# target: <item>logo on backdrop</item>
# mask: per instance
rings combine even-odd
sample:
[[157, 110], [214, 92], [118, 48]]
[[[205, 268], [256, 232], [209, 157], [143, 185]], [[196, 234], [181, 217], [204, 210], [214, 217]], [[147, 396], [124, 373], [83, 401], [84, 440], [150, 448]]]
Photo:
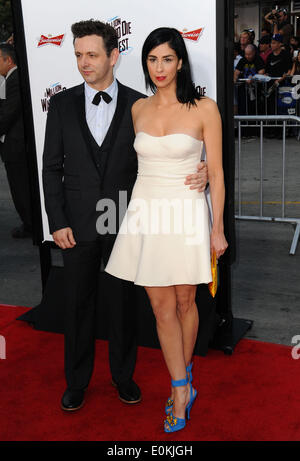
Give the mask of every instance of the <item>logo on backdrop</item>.
[[206, 96], [207, 92], [207, 87], [205, 86], [201, 86], [194, 83], [194, 85], [196, 89], [197, 93], [198, 91], [199, 96]]
[[180, 32], [182, 36], [184, 39], [193, 41], [197, 42], [202, 34], [204, 29], [203, 27], [192, 31], [188, 31], [185, 27], [182, 32]]
[[59, 35], [54, 37], [50, 34], [46, 35], [41, 35], [39, 39], [38, 44], [37, 46], [39, 47], [50, 44], [53, 45], [61, 47], [65, 34]]
[[63, 86], [58, 82], [45, 89], [44, 93], [44, 97], [41, 100], [42, 111], [44, 112], [48, 112], [50, 99], [52, 96], [62, 91], [66, 90], [66, 87]]
[[130, 44], [130, 40], [132, 32], [132, 22], [123, 19], [118, 16], [108, 19], [108, 23], [116, 30], [118, 38], [119, 44], [119, 50], [120, 54], [125, 55], [126, 55], [132, 52], [133, 48]]

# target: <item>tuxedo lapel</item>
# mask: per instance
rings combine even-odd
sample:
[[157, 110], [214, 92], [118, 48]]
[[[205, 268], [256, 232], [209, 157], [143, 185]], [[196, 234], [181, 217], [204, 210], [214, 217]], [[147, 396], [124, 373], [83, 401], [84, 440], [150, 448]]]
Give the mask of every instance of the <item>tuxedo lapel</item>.
[[120, 128], [121, 123], [125, 113], [127, 105], [127, 96], [125, 87], [117, 81], [118, 85], [118, 96], [116, 110], [110, 126], [108, 131], [102, 144], [100, 149], [101, 157], [100, 159], [101, 163], [101, 179], [103, 179], [107, 164], [109, 160], [108, 158], [110, 155], [117, 137], [117, 133]]
[[8, 86], [9, 87], [13, 82], [18, 80], [18, 69], [15, 69], [6, 79], [5, 83], [4, 84], [6, 87], [6, 91]]
[[97, 165], [98, 163], [98, 159], [95, 151], [92, 147], [91, 142], [93, 141], [96, 143], [90, 131], [86, 120], [85, 97], [84, 86], [84, 82], [82, 85], [78, 86], [76, 94], [75, 107], [76, 107], [77, 115], [79, 121], [79, 125], [83, 135], [83, 137], [86, 142], [87, 148], [91, 156], [97, 170], [99, 172]]

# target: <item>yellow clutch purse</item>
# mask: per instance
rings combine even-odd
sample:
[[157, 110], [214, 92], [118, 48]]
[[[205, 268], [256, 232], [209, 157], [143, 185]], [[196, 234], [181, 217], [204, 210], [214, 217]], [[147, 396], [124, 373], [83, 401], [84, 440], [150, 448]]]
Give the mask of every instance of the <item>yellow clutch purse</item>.
[[216, 254], [214, 251], [211, 258], [211, 266], [212, 278], [213, 280], [208, 285], [209, 290], [213, 298], [214, 297], [215, 297], [217, 290], [218, 280], [217, 265], [217, 261]]

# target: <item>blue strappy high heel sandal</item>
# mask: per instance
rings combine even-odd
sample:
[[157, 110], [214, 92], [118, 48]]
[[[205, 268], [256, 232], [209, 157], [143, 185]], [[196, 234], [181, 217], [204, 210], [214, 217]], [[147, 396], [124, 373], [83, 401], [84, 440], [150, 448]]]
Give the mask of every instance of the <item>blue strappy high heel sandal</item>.
[[[171, 397], [167, 400], [165, 407], [165, 412], [167, 416], [171, 413], [173, 406], [173, 398], [172, 400]], [[191, 362], [186, 368], [188, 380], [189, 383], [191, 383], [193, 379], [192, 375], [192, 371], [193, 363]]]
[[[184, 428], [186, 424], [185, 418], [178, 418], [173, 415], [173, 408], [168, 415], [164, 423], [164, 430], [168, 433], [178, 431]], [[187, 418], [189, 421], [190, 417], [190, 412], [195, 400], [197, 396], [197, 392], [190, 383], [190, 400], [186, 408]], [[192, 378], [190, 373], [190, 376], [187, 375], [186, 379], [182, 380], [172, 381], [172, 386], [175, 387], [183, 386], [188, 384]], [[191, 373], [192, 364], [189, 372]]]
[[[171, 411], [164, 422], [164, 431], [168, 433], [175, 432], [180, 430], [184, 428], [186, 424], [186, 422], [185, 418], [180, 418], [173, 416], [172, 409]], [[185, 379], [181, 380], [172, 380], [172, 386], [174, 387], [178, 387], [187, 385], [189, 381], [187, 376]]]
[[197, 396], [197, 390], [193, 388], [191, 384], [190, 385], [190, 399], [189, 403], [186, 408], [187, 416], [188, 421], [190, 418], [190, 412], [195, 400]]

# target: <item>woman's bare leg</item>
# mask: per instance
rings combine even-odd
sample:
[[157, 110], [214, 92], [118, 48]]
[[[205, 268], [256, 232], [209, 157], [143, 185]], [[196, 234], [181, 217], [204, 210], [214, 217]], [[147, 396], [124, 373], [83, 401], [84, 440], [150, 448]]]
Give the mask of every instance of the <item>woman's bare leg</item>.
[[[184, 346], [182, 326], [178, 314], [177, 303], [175, 287], [145, 287], [151, 303], [156, 320], [157, 332], [162, 350], [170, 375], [173, 380], [181, 380], [186, 378], [186, 365], [184, 353]], [[173, 414], [180, 418], [185, 418], [185, 408], [189, 400], [188, 386], [181, 386], [174, 389], [174, 409]]]
[[[199, 322], [199, 318], [197, 306], [195, 302], [196, 289], [197, 285], [175, 285], [176, 299], [177, 313], [181, 326], [183, 337], [183, 344], [184, 356], [186, 367], [190, 364], [192, 357], [197, 337]], [[174, 388], [171, 389], [171, 398], [174, 398]]]
[[184, 353], [186, 365], [188, 365], [191, 361], [197, 337], [199, 325], [199, 318], [197, 306], [195, 300], [196, 290], [197, 286], [193, 285], [177, 285], [175, 288], [176, 291], [177, 307], [178, 316], [181, 323], [183, 334]]

